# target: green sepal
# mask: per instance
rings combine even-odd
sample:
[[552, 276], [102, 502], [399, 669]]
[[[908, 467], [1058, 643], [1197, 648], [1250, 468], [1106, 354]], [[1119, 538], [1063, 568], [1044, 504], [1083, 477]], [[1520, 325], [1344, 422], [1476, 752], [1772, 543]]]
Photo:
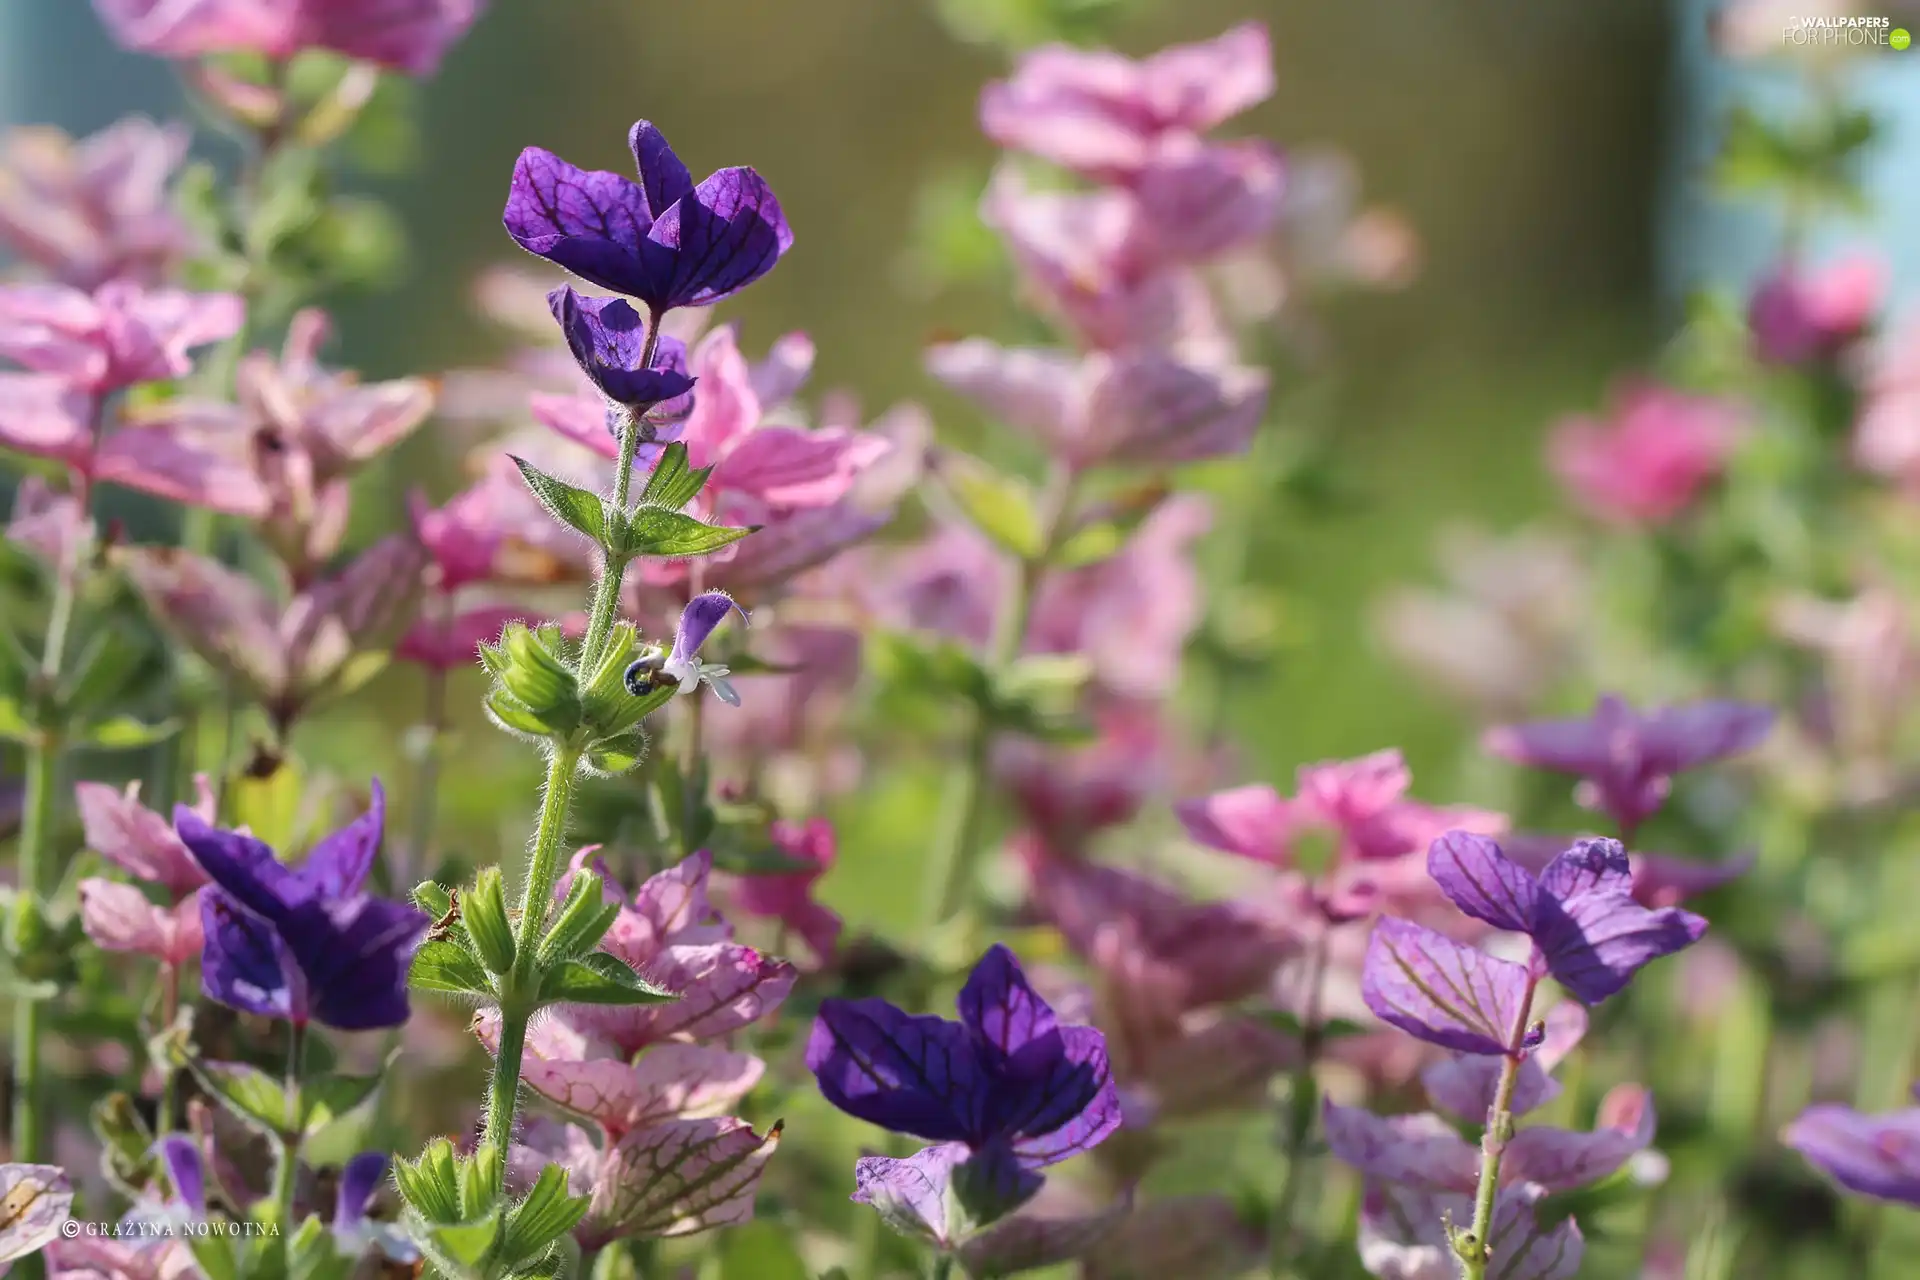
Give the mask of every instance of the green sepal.
[[649, 743], [648, 734], [637, 728], [617, 735], [600, 739], [589, 748], [585, 758], [586, 767], [597, 775], [611, 777], [628, 773], [640, 764], [647, 754]]
[[417, 907], [437, 921], [443, 919], [452, 911], [454, 904], [453, 894], [444, 886], [435, 881], [423, 881], [412, 890], [411, 897]]
[[605, 505], [601, 496], [548, 475], [517, 456], [510, 455], [530, 490], [543, 507], [558, 521], [583, 534], [599, 545], [606, 546], [608, 530]]
[[513, 969], [516, 945], [506, 906], [502, 876], [498, 866], [488, 866], [479, 871], [474, 885], [462, 901], [462, 917], [475, 952], [486, 967], [494, 973], [504, 975]]
[[297, 1128], [291, 1101], [282, 1081], [246, 1063], [204, 1060], [194, 1056], [186, 1059], [185, 1065], [200, 1085], [230, 1112], [256, 1130], [271, 1136], [283, 1135]]
[[605, 900], [603, 879], [595, 872], [582, 869], [573, 875], [567, 897], [558, 911], [538, 954], [539, 965], [545, 970], [562, 961], [574, 959], [592, 953], [618, 916], [621, 909], [620, 902]]
[[508, 1265], [516, 1266], [545, 1255], [583, 1219], [590, 1205], [590, 1197], [569, 1195], [568, 1174], [560, 1166], [549, 1164], [543, 1168], [535, 1184], [524, 1198], [509, 1212], [501, 1252]]
[[499, 1204], [503, 1190], [501, 1179], [503, 1162], [499, 1149], [492, 1143], [482, 1143], [471, 1155], [460, 1162], [458, 1174], [461, 1212], [463, 1220], [473, 1220], [492, 1214]]
[[399, 1159], [392, 1163], [395, 1181], [403, 1200], [428, 1223], [438, 1224], [457, 1223], [461, 1220], [459, 1169], [452, 1143], [443, 1137], [430, 1143], [414, 1161]]
[[538, 1000], [543, 1005], [569, 1003], [627, 1006], [670, 1002], [679, 999], [678, 995], [652, 985], [617, 957], [601, 951], [564, 961], [543, 973]]
[[446, 994], [477, 997], [490, 1001], [498, 999], [493, 980], [480, 960], [465, 947], [449, 939], [436, 939], [424, 943], [415, 954], [409, 973], [409, 985], [417, 990]]

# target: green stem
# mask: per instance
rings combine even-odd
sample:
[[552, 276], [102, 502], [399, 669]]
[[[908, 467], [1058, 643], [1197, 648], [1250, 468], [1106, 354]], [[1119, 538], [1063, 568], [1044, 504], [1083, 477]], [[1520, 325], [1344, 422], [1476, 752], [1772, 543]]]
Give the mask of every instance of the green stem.
[[[985, 808], [982, 803], [992, 744], [993, 725], [976, 709], [970, 715], [962, 757], [946, 778], [928, 866], [930, 925], [942, 926], [961, 912], [976, 874]], [[986, 657], [989, 671], [1003, 670], [1019, 657], [1038, 590], [1068, 529], [1078, 489], [1078, 473], [1057, 462], [1041, 498], [1040, 517], [1042, 536], [1040, 553], [1023, 561], [998, 614]]]
[[[43, 911], [55, 884], [51, 845], [56, 815], [62, 751], [61, 726], [41, 725], [26, 753], [24, 806], [17, 850], [17, 888]], [[22, 999], [16, 1005], [13, 1052], [12, 1159], [29, 1163], [40, 1161], [44, 1154], [42, 1118], [46, 1112], [40, 1059], [44, 1008], [41, 999]], [[84, 526], [81, 535], [65, 550], [57, 572], [38, 676], [39, 684], [50, 696], [58, 686], [79, 594], [82, 571], [91, 550], [90, 527]], [[82, 474], [74, 489], [83, 520], [90, 511], [90, 486]], [[91, 415], [96, 439], [101, 429], [103, 403], [96, 398]]]
[[1316, 1096], [1316, 1066], [1323, 1044], [1322, 1008], [1330, 945], [1329, 928], [1324, 926], [1309, 955], [1305, 999], [1302, 1009], [1301, 1061], [1292, 1077], [1283, 1152], [1287, 1164], [1269, 1223], [1269, 1247], [1275, 1276], [1283, 1275], [1292, 1258], [1291, 1235], [1297, 1203], [1304, 1179], [1300, 1176], [1307, 1157], [1307, 1143], [1313, 1129], [1315, 1110], [1307, 1104]]
[[295, 1021], [290, 1024], [285, 1086], [288, 1109], [288, 1129], [279, 1136], [273, 1191], [276, 1219], [283, 1236], [290, 1236], [302, 1133], [300, 1122], [301, 1110], [301, 1091], [306, 1045], [306, 1023]]
[[1512, 1099], [1520, 1069], [1524, 1061], [1524, 1044], [1538, 978], [1529, 977], [1517, 1011], [1481, 1144], [1481, 1156], [1472, 1223], [1465, 1235], [1455, 1235], [1453, 1244], [1462, 1264], [1462, 1280], [1485, 1280], [1491, 1255], [1487, 1242], [1491, 1229], [1502, 1159], [1513, 1132]]
[[[173, 1132], [178, 1111], [178, 1086], [177, 1075], [169, 1066], [164, 1071], [163, 1085], [157, 1111], [156, 1132], [163, 1136]], [[178, 1015], [180, 986], [180, 973], [177, 965], [163, 964], [161, 968], [162, 995], [161, 1006], [161, 1026], [163, 1033], [171, 1030]]]
[[521, 1065], [528, 1023], [538, 948], [544, 936], [559, 871], [560, 856], [580, 755], [578, 748], [556, 746], [551, 757], [533, 847], [521, 902], [513, 971], [503, 982], [500, 1040], [486, 1110], [485, 1141], [493, 1143], [497, 1159], [504, 1164], [513, 1130]]
[[931, 1273], [931, 1280], [949, 1280], [953, 1273], [955, 1264], [953, 1254], [944, 1252], [936, 1256]]

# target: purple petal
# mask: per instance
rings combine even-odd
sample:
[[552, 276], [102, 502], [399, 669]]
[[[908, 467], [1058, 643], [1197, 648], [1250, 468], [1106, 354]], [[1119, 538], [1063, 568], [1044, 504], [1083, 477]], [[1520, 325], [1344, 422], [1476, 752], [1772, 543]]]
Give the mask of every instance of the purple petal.
[[336, 1231], [348, 1230], [356, 1226], [364, 1219], [367, 1207], [378, 1192], [386, 1176], [390, 1157], [386, 1154], [375, 1150], [357, 1154], [348, 1160], [341, 1171], [337, 1192], [333, 1226]]
[[1536, 1183], [1550, 1191], [1566, 1191], [1593, 1184], [1613, 1174], [1652, 1143], [1657, 1121], [1649, 1092], [1638, 1086], [1628, 1085], [1617, 1088], [1602, 1103], [1601, 1114], [1608, 1119], [1591, 1132], [1575, 1132], [1537, 1125], [1519, 1130], [1507, 1147], [1501, 1176], [1512, 1183]]
[[1044, 1074], [1027, 1086], [1008, 1128], [1021, 1136], [1012, 1148], [1026, 1167], [1044, 1167], [1092, 1149], [1118, 1129], [1123, 1121], [1122, 1101], [1112, 1078], [1104, 1035], [1092, 1027], [1070, 1026], [1058, 1030], [1059, 1049], [1039, 1040], [1033, 1043], [1011, 1063], [1016, 1073], [1027, 1068], [1024, 1060], [1044, 1053], [1049, 1060]]
[[678, 306], [706, 306], [733, 294], [766, 273], [791, 246], [794, 239], [777, 199], [762, 178], [750, 168], [738, 167], [715, 171], [691, 193], [663, 212], [648, 234], [653, 243], [672, 251], [665, 280], [655, 273], [652, 303], [660, 310]]
[[205, 1180], [203, 1162], [199, 1149], [190, 1138], [176, 1134], [162, 1137], [156, 1145], [166, 1166], [175, 1197], [198, 1217], [204, 1217], [206, 1212]]
[[954, 1169], [968, 1158], [969, 1151], [963, 1142], [934, 1145], [903, 1159], [876, 1156], [862, 1157], [856, 1161], [854, 1202], [872, 1205], [888, 1225], [897, 1232], [944, 1248], [953, 1242], [953, 1227], [948, 1221], [948, 1192]]
[[1871, 1197], [1920, 1206], [1920, 1108], [1870, 1116], [1841, 1105], [1823, 1104], [1810, 1107], [1787, 1128], [1782, 1140], [1849, 1190]]
[[250, 835], [210, 826], [191, 807], [175, 806], [175, 831], [208, 876], [243, 907], [273, 921], [294, 907], [311, 901], [318, 888], [280, 864], [272, 849]]
[[304, 1003], [293, 977], [294, 968], [270, 922], [242, 906], [223, 890], [211, 887], [200, 892], [203, 934], [201, 984], [206, 996], [231, 1008], [268, 1017], [287, 1018], [305, 1015]]
[[580, 277], [615, 292], [643, 296], [648, 279], [641, 263], [641, 246], [655, 222], [643, 188], [623, 175], [606, 171], [583, 171], [542, 148], [530, 147], [522, 152], [515, 166], [503, 223], [513, 239], [529, 252], [549, 260]]
[[1007, 1059], [1033, 1042], [1056, 1033], [1060, 1029], [1051, 1007], [1033, 990], [1012, 951], [998, 943], [988, 950], [972, 971], [957, 1000], [962, 1023], [995, 1050], [1001, 1060]]
[[[1431, 1192], [1374, 1183], [1365, 1187], [1358, 1242], [1362, 1265], [1372, 1274], [1406, 1280], [1452, 1280], [1459, 1267], [1442, 1223], [1444, 1217], [1459, 1225], [1472, 1221], [1472, 1200], [1466, 1195]], [[1584, 1237], [1570, 1217], [1543, 1231], [1534, 1214], [1542, 1193], [1535, 1189], [1507, 1188], [1498, 1192], [1487, 1245], [1491, 1253], [1485, 1280], [1573, 1280], [1584, 1256]]]
[[629, 142], [648, 205], [656, 218], [694, 189], [690, 173], [671, 148], [659, 130], [650, 121], [640, 120], [630, 127]]
[[[1572, 1000], [1557, 1004], [1545, 1017], [1546, 1031], [1541, 1046], [1522, 1062], [1509, 1108], [1514, 1115], [1523, 1115], [1545, 1105], [1559, 1095], [1562, 1086], [1548, 1074], [1582, 1038], [1588, 1024], [1585, 1008]], [[1503, 1065], [1500, 1059], [1476, 1055], [1455, 1056], [1427, 1067], [1422, 1073], [1422, 1082], [1431, 1104], [1470, 1123], [1482, 1124], [1493, 1103]]]
[[696, 597], [683, 608], [668, 665], [692, 663], [705, 641], [730, 612], [737, 612], [745, 625], [750, 625], [749, 615], [731, 597], [722, 592], [712, 591]]
[[408, 1020], [407, 975], [415, 951], [432, 922], [422, 911], [405, 904], [368, 896], [299, 912], [280, 926], [281, 937], [304, 977], [313, 1018], [339, 1030], [366, 1030], [400, 1026]]
[[[648, 324], [626, 300], [617, 298], [584, 298], [567, 286], [550, 294], [550, 302], [576, 363], [598, 390], [610, 400], [622, 405], [651, 406], [685, 396], [695, 384], [686, 372], [684, 344], [663, 339], [651, 366], [643, 367]], [[678, 370], [671, 366], [676, 353], [680, 362]]]
[[1644, 749], [1649, 761], [1663, 773], [1677, 773], [1701, 764], [1746, 753], [1759, 745], [1770, 733], [1776, 718], [1772, 708], [1730, 701], [1704, 701], [1656, 710], [1645, 717], [1643, 724]]
[[846, 1000], [829, 998], [822, 1003], [806, 1048], [806, 1061], [827, 1101], [844, 1112], [892, 1131], [912, 1134], [931, 1141], [979, 1143], [986, 1135], [983, 1073], [966, 1028], [938, 1017], [909, 1015], [877, 998]]
[[1326, 1103], [1321, 1110], [1330, 1154], [1359, 1171], [1366, 1179], [1434, 1191], [1452, 1191], [1471, 1194], [1477, 1181], [1480, 1154], [1444, 1120], [1431, 1113], [1382, 1117], [1364, 1109]]
[[316, 844], [299, 871], [301, 877], [314, 885], [320, 895], [327, 898], [345, 897], [359, 893], [365, 883], [382, 843], [385, 812], [384, 790], [377, 778], [370, 783], [370, 805], [364, 814]]
[[1428, 851], [1428, 873], [1462, 912], [1507, 932], [1527, 932], [1532, 927], [1535, 901], [1540, 889], [1532, 874], [1507, 857], [1493, 839], [1466, 831], [1451, 831], [1434, 841]]
[[1677, 908], [1649, 910], [1632, 898], [1632, 875], [1626, 853], [1616, 840], [1584, 839], [1550, 863], [1541, 878], [1542, 890], [1533, 935], [1555, 979], [1586, 1004], [1597, 1004], [1621, 990], [1639, 969], [1656, 958], [1673, 953], [1699, 940], [1707, 926], [1706, 920]]
[[1418, 1038], [1462, 1053], [1505, 1054], [1530, 986], [1525, 968], [1455, 942], [1432, 930], [1388, 916], [1377, 924], [1369, 941], [1362, 974], [1362, 994], [1369, 1008], [1385, 1021]]

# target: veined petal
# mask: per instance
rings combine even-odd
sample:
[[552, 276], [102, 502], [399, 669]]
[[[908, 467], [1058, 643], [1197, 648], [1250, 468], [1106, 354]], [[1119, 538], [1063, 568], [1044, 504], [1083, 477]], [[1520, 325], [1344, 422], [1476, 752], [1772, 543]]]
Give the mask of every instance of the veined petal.
[[1530, 984], [1525, 968], [1458, 943], [1430, 929], [1390, 917], [1379, 921], [1369, 941], [1362, 974], [1362, 994], [1369, 1008], [1383, 1020], [1423, 1040], [1463, 1053], [1504, 1054]]

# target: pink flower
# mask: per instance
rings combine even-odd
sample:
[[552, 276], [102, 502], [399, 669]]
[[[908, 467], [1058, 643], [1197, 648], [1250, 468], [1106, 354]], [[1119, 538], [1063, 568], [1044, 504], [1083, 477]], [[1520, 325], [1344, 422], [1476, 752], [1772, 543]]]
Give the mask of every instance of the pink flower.
[[502, 506], [500, 487], [482, 482], [458, 494], [439, 509], [433, 508], [417, 489], [408, 496], [409, 511], [416, 536], [427, 552], [436, 571], [434, 587], [449, 594], [467, 585], [486, 581], [493, 575], [496, 559], [505, 534], [500, 518]]
[[1167, 464], [1245, 452], [1265, 411], [1269, 381], [1263, 372], [1242, 368], [1213, 371], [1187, 366], [1165, 353], [1148, 349], [1116, 354], [1097, 352], [1079, 358], [1054, 349], [1007, 349], [977, 338], [932, 348], [927, 354], [928, 370], [951, 387], [971, 397], [999, 421], [1035, 433], [1052, 453], [1081, 468], [1104, 462]]
[[[1380, 906], [1380, 895], [1401, 891], [1401, 866], [1447, 830], [1466, 830], [1498, 835], [1506, 830], [1505, 816], [1475, 809], [1434, 807], [1405, 798], [1412, 776], [1398, 750], [1386, 750], [1355, 760], [1302, 766], [1297, 775], [1295, 797], [1285, 798], [1268, 785], [1242, 786], [1178, 805], [1176, 811], [1189, 836], [1200, 844], [1280, 867], [1299, 869], [1301, 881], [1290, 886], [1332, 924], [1358, 918]], [[1333, 846], [1324, 862], [1299, 867], [1303, 842], [1318, 834], [1331, 838]]]
[[1736, 407], [1719, 399], [1685, 393], [1653, 383], [1641, 383], [1618, 392], [1606, 418], [1576, 417], [1556, 426], [1548, 449], [1552, 468], [1575, 500], [1600, 519], [1623, 524], [1659, 524], [1679, 516], [1720, 472], [1743, 436], [1744, 417]]
[[336, 573], [289, 594], [271, 593], [259, 583], [221, 564], [174, 548], [129, 548], [119, 553], [120, 565], [162, 625], [221, 672], [234, 679], [283, 730], [315, 702], [349, 689], [373, 670], [355, 658], [384, 649], [386, 636], [417, 606], [424, 553], [410, 538], [393, 537], [369, 547]]
[[88, 938], [106, 950], [143, 953], [166, 965], [177, 967], [201, 955], [204, 940], [198, 892], [171, 906], [156, 905], [136, 886], [90, 876], [79, 883], [81, 921]]
[[70, 495], [56, 493], [37, 477], [29, 475], [20, 483], [5, 535], [8, 540], [26, 548], [49, 566], [65, 565], [91, 537], [90, 524], [79, 502]]
[[1136, 703], [1114, 703], [1095, 712], [1096, 740], [1084, 745], [1066, 746], [1010, 737], [999, 744], [993, 760], [995, 774], [1012, 794], [1026, 824], [1042, 837], [1047, 847], [1067, 854], [1081, 851], [1093, 834], [1128, 823], [1163, 780], [1169, 753], [1162, 716], [1154, 707]]
[[998, 145], [1026, 150], [1098, 180], [1125, 180], [1169, 141], [1204, 132], [1271, 95], [1274, 83], [1266, 29], [1250, 22], [1207, 42], [1173, 47], [1138, 62], [1108, 51], [1084, 51], [1053, 44], [1025, 54], [1008, 80], [987, 86], [980, 103], [981, 127]]
[[117, 278], [153, 284], [171, 262], [191, 248], [189, 233], [171, 209], [166, 184], [186, 153], [191, 134], [182, 126], [159, 126], [135, 115], [77, 142], [52, 127], [14, 129], [0, 146], [0, 242], [65, 284], [89, 290]]
[[1920, 493], [1920, 368], [1913, 357], [1920, 348], [1920, 317], [1909, 317], [1898, 329], [1877, 342], [1861, 388], [1861, 407], [1855, 424], [1852, 451], [1855, 462], [1862, 468], [1898, 481], [1909, 493]]
[[982, 218], [1002, 235], [1040, 309], [1059, 317], [1088, 348], [1122, 351], [1134, 347], [1179, 349], [1188, 346], [1215, 349], [1220, 345], [1220, 321], [1205, 284], [1162, 249], [1140, 200], [1129, 192], [1107, 189], [1085, 192], [1033, 191], [1016, 171], [1005, 167], [995, 174], [982, 203]]
[[1092, 662], [1098, 685], [1118, 696], [1151, 699], [1171, 691], [1178, 682], [1184, 647], [1202, 620], [1204, 604], [1192, 547], [1212, 524], [1209, 502], [1197, 495], [1175, 495], [1154, 508], [1116, 555], [1102, 562], [1049, 577], [1038, 594], [1028, 632], [1027, 649], [1039, 653], [1083, 653]]
[[1792, 365], [1831, 358], [1866, 331], [1882, 305], [1888, 286], [1888, 269], [1884, 261], [1869, 253], [1854, 253], [1808, 272], [1788, 261], [1775, 268], [1755, 289], [1748, 308], [1748, 324], [1757, 358], [1767, 364]]
[[[139, 804], [140, 783], [135, 781], [122, 791], [94, 781], [75, 784], [75, 795], [87, 846], [141, 881], [161, 887], [176, 901], [208, 882], [207, 875], [175, 832], [171, 820]], [[204, 822], [211, 823], [215, 820], [215, 799], [206, 775], [195, 775], [196, 801], [191, 810]]]
[[445, 51], [476, 19], [482, 0], [280, 0], [269, 5], [256, 0], [95, 0], [95, 8], [117, 42], [131, 50], [176, 59], [191, 59], [214, 53], [251, 52], [282, 62], [309, 48], [322, 48], [418, 76], [432, 74]]
[[731, 900], [737, 909], [750, 915], [775, 919], [805, 942], [816, 958], [825, 963], [833, 958], [843, 923], [838, 915], [814, 900], [812, 894], [817, 881], [832, 868], [836, 852], [834, 827], [824, 818], [816, 818], [808, 822], [777, 821], [769, 830], [775, 849], [784, 856], [807, 864], [807, 870], [768, 875], [749, 875], [733, 878]]
[[209, 482], [215, 476], [251, 473], [252, 514], [268, 518], [295, 559], [323, 560], [335, 550], [344, 533], [347, 508], [346, 475], [411, 434], [432, 411], [437, 388], [427, 379], [410, 378], [362, 386], [353, 374], [324, 369], [317, 357], [331, 330], [324, 314], [309, 309], [294, 316], [280, 361], [257, 351], [241, 362], [236, 387], [238, 403], [186, 400], [167, 401], [133, 418], [132, 425], [114, 436], [142, 449], [138, 461], [171, 451], [196, 460], [199, 468], [179, 467], [181, 483], [171, 484], [151, 471], [134, 467], [105, 477], [182, 502], [209, 506], [224, 499], [224, 485]]
[[0, 354], [34, 373], [54, 375], [77, 389], [98, 396], [139, 383], [180, 377], [191, 369], [190, 349], [229, 337], [239, 329], [244, 314], [242, 301], [232, 294], [195, 294], [169, 289], [147, 291], [127, 281], [113, 281], [89, 293], [63, 285], [27, 284], [0, 287]]
[[479, 646], [496, 642], [507, 623], [516, 620], [529, 621], [533, 614], [524, 607], [502, 604], [474, 605], [444, 619], [423, 618], [418, 620], [404, 633], [394, 650], [394, 658], [443, 673], [477, 663]]

